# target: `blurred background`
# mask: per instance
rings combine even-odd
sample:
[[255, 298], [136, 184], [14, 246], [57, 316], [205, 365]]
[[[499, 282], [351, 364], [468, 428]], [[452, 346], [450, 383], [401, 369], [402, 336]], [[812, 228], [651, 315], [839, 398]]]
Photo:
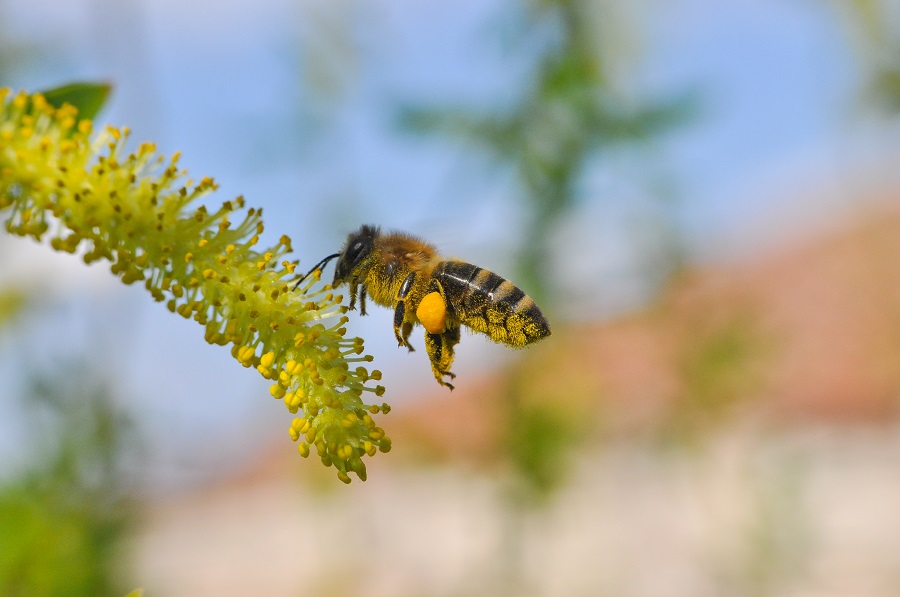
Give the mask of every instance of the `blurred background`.
[[299, 459], [286, 431], [292, 416], [269, 397], [265, 381], [204, 341], [200, 329], [96, 266], [21, 238], [0, 239], [0, 595], [122, 594], [141, 585], [149, 595], [332, 595], [890, 596], [900, 594], [900, 125], [900, 4], [889, 0], [674, 0], [495, 0], [446, 3], [337, 0], [194, 1], [0, 0], [0, 85], [34, 91], [77, 80], [109, 81], [115, 91], [100, 120], [132, 128], [135, 141], [154, 141], [197, 176], [212, 175], [222, 184], [216, 202], [241, 194], [266, 213], [268, 244], [289, 233], [302, 268], [337, 250], [348, 232], [367, 222], [422, 235], [443, 251], [508, 276], [538, 301], [554, 328], [550, 339], [518, 352], [469, 334], [459, 346], [454, 393], [435, 385], [425, 353], [397, 350], [386, 308], [350, 322], [383, 373], [393, 411], [382, 419], [395, 449], [370, 461], [368, 482], [344, 486], [316, 462]]

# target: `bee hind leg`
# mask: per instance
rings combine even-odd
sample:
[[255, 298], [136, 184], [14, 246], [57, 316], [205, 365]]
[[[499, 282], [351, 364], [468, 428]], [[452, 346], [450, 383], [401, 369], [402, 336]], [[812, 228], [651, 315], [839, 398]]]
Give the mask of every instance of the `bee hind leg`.
[[460, 329], [454, 326], [439, 334], [425, 333], [426, 350], [429, 356], [434, 376], [440, 385], [447, 387], [452, 391], [455, 387], [443, 378], [448, 377], [452, 380], [456, 377], [450, 370], [454, 357], [454, 348], [460, 338]]
[[407, 321], [404, 321], [401, 328], [401, 338], [405, 345], [409, 350], [409, 352], [413, 352], [415, 350], [409, 342], [409, 337], [414, 327], [412, 323]]

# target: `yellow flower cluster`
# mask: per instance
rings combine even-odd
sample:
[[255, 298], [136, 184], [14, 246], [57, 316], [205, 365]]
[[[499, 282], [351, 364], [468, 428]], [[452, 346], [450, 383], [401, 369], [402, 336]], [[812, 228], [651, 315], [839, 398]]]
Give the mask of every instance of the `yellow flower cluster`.
[[362, 363], [371, 362], [359, 338], [345, 338], [346, 308], [328, 286], [316, 286], [317, 274], [296, 292], [292, 292], [290, 279], [297, 264], [283, 259], [292, 247], [286, 235], [273, 248], [256, 249], [263, 227], [261, 210], [248, 209], [237, 226], [229, 218], [244, 207], [243, 198], [225, 202], [214, 212], [204, 206], [188, 207], [218, 187], [211, 177], [193, 183], [178, 166], [178, 154], [168, 160], [157, 154], [154, 144], [145, 143], [129, 154], [126, 148], [128, 130], [109, 127], [93, 135], [91, 121], [78, 119], [75, 108], [53, 108], [41, 95], [15, 94], [0, 88], [0, 214], [8, 213], [4, 226], [11, 233], [43, 240], [49, 237], [53, 249], [81, 254], [86, 263], [104, 259], [111, 263], [111, 270], [127, 284], [142, 282], [156, 301], [164, 302], [169, 310], [204, 326], [206, 340], [213, 345], [233, 345], [232, 354], [244, 367], [252, 367], [272, 382], [270, 393], [296, 415], [289, 431], [304, 458], [314, 449], [325, 465], [336, 467], [340, 480], [349, 483], [351, 471], [365, 481], [366, 469], [363, 457], [390, 450], [391, 443], [371, 415], [390, 410], [386, 404], [368, 404], [362, 396], [382, 397], [385, 388], [369, 384], [382, 378], [378, 370], [369, 371]]

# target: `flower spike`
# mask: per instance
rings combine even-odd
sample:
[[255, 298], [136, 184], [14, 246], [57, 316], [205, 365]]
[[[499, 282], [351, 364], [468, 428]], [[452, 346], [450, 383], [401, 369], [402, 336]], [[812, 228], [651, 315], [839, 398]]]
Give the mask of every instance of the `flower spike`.
[[311, 285], [293, 293], [288, 282], [297, 264], [284, 258], [291, 250], [290, 238], [284, 235], [274, 247], [256, 249], [263, 226], [261, 209], [243, 210], [243, 197], [224, 202], [217, 210], [199, 204], [219, 187], [212, 177], [193, 182], [178, 165], [179, 154], [165, 159], [150, 142], [127, 151], [128, 130], [108, 126], [97, 131], [68, 104], [56, 109], [40, 94], [15, 93], [0, 87], [0, 218], [9, 233], [47, 242], [56, 250], [80, 254], [86, 263], [105, 259], [113, 273], [127, 284], [140, 282], [156, 301], [165, 303], [167, 309], [204, 326], [207, 343], [231, 347], [231, 353], [242, 366], [255, 369], [271, 383], [270, 394], [294, 414], [304, 413], [290, 425], [290, 438], [299, 442], [299, 454], [308, 457], [313, 446], [323, 463], [336, 468], [339, 479], [349, 483], [351, 473], [365, 481], [364, 457], [390, 450], [390, 441], [369, 414], [388, 409], [364, 401], [362, 396], [382, 396], [384, 388], [367, 384], [380, 378], [350, 364], [372, 357], [361, 357], [362, 339], [346, 337], [343, 297]]

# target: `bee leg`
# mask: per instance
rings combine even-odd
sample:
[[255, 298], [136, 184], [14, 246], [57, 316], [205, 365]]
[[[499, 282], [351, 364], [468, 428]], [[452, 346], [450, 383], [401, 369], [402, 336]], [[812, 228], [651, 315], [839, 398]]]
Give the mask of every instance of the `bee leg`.
[[[394, 316], [394, 332], [399, 346], [406, 346], [410, 351], [414, 351], [408, 340], [409, 332], [405, 332], [406, 298], [413, 285], [415, 278], [415, 272], [411, 272], [406, 278], [401, 286], [396, 298]], [[402, 328], [404, 333], [400, 332]]]
[[350, 285], [349, 292], [350, 298], [350, 302], [348, 308], [350, 310], [355, 310], [356, 306], [357, 294], [359, 285], [355, 282], [351, 282]]
[[366, 313], [366, 289], [363, 285], [360, 290], [359, 296], [360, 304], [360, 315], [365, 317]]
[[409, 337], [414, 327], [412, 323], [407, 321], [404, 321], [401, 328], [402, 334], [402, 339], [405, 343], [410, 352], [415, 350], [409, 342]]
[[447, 387], [452, 391], [455, 387], [443, 378], [448, 377], [452, 380], [456, 376], [449, 370], [454, 359], [454, 348], [460, 339], [460, 327], [452, 326], [440, 334], [425, 333], [426, 349], [430, 359], [434, 376], [440, 385]]
[[442, 350], [447, 361], [445, 369], [445, 375], [449, 376], [452, 380], [456, 375], [449, 371], [451, 365], [454, 359], [455, 353], [455, 347], [460, 341], [460, 328], [457, 326], [449, 326], [445, 332], [441, 335], [442, 341]]

